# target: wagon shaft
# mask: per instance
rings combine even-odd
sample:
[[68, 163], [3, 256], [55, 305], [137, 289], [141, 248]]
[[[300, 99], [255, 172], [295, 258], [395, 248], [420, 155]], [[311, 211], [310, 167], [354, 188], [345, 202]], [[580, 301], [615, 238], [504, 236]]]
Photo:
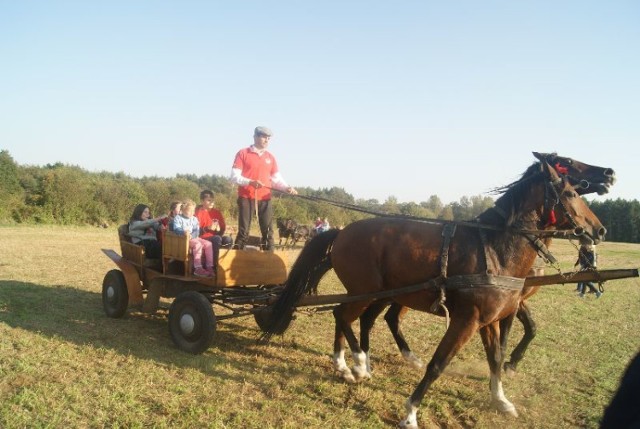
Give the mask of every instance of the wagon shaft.
[[[601, 282], [611, 280], [635, 277], [639, 277], [638, 269], [614, 269], [610, 270], [573, 272], [561, 274], [525, 277], [524, 282], [524, 287], [528, 287], [557, 284], [575, 283], [587, 281]], [[397, 289], [381, 291], [364, 295], [337, 294], [316, 296], [303, 296], [296, 305], [297, 307], [348, 303], [368, 299], [383, 299], [440, 286], [443, 282], [432, 279], [430, 281]], [[453, 284], [449, 286], [460, 287], [515, 287], [517, 285], [497, 284], [486, 280], [490, 278], [500, 278], [497, 276], [469, 275], [471, 276], [460, 276], [461, 284]], [[456, 283], [453, 277], [447, 279], [447, 283]], [[267, 304], [271, 304], [277, 299], [273, 297], [268, 300]], [[507, 278], [503, 277], [502, 280], [519, 280], [514, 278]], [[521, 283], [517, 287], [523, 287]], [[473, 285], [469, 284], [468, 279]]]
[[533, 276], [525, 278], [525, 287], [536, 286], [571, 283], [586, 282], [591, 281], [600, 282], [619, 279], [635, 277], [639, 277], [638, 269], [613, 269], [611, 270], [589, 271], [570, 272], [570, 273], [539, 276]]

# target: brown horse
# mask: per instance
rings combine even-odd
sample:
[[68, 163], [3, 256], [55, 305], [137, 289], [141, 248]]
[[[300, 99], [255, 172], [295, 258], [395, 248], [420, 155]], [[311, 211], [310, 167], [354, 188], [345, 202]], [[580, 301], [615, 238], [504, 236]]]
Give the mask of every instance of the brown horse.
[[[538, 154], [543, 157], [547, 163], [554, 167], [557, 173], [567, 178], [581, 196], [591, 193], [606, 194], [616, 181], [615, 171], [611, 168], [594, 166], [569, 158], [559, 156], [555, 153]], [[536, 334], [536, 325], [526, 301], [530, 297], [539, 291], [540, 286], [524, 287], [519, 307], [516, 317], [522, 323], [524, 330], [523, 336], [512, 352], [509, 361], [504, 363], [504, 369], [509, 372], [515, 372], [528, 346]], [[402, 355], [409, 364], [419, 369], [423, 367], [423, 363], [411, 350], [400, 328], [400, 322], [409, 309], [397, 303], [392, 303], [384, 317]], [[371, 304], [360, 318], [361, 327], [360, 332], [361, 347], [368, 356], [370, 346], [369, 336], [375, 321], [379, 315], [389, 304], [391, 300], [379, 300]]]
[[[316, 287], [323, 275], [332, 268], [350, 295], [363, 297], [357, 301], [340, 304], [333, 310], [336, 323], [334, 346], [334, 366], [348, 382], [370, 378], [365, 354], [360, 347], [351, 325], [375, 299], [368, 294], [424, 283], [428, 286], [423, 290], [393, 296], [394, 301], [410, 308], [450, 316], [450, 324], [427, 367], [425, 375], [406, 403], [407, 416], [400, 424], [406, 427], [417, 428], [417, 409], [430, 385], [437, 379], [450, 361], [476, 331], [480, 332], [491, 372], [490, 385], [492, 401], [500, 411], [517, 415], [514, 405], [504, 396], [501, 380], [502, 365], [508, 332], [520, 302], [524, 280], [538, 254], [531, 242], [539, 235], [547, 246], [551, 242], [549, 233], [568, 227], [585, 243], [600, 242], [606, 231], [566, 178], [560, 177], [541, 155], [535, 155], [541, 160], [527, 169], [521, 179], [504, 188], [504, 193], [496, 202], [497, 209], [489, 209], [478, 217], [478, 227], [467, 224], [444, 224], [389, 218], [376, 218], [354, 222], [341, 231], [333, 230], [315, 237], [304, 248], [291, 270], [283, 291], [274, 305], [262, 312], [264, 337], [284, 332], [290, 324], [296, 304], [305, 293]], [[348, 341], [355, 362], [353, 368], [347, 367], [344, 355], [344, 338]]]

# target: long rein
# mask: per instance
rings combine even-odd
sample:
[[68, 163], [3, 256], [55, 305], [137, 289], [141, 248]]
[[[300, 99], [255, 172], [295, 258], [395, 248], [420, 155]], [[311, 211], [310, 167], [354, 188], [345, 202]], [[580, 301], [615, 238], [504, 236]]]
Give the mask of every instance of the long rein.
[[[299, 194], [293, 195], [275, 188], [266, 188], [288, 196], [315, 202], [323, 202], [328, 204], [334, 206], [379, 217], [383, 217], [395, 219], [404, 219], [427, 223], [440, 224], [444, 225], [451, 224], [458, 226], [464, 226], [472, 228], [508, 232], [526, 235], [534, 235], [538, 237], [559, 237], [564, 238], [575, 237], [575, 229], [551, 230], [529, 229], [510, 227], [502, 227], [494, 225], [482, 223], [478, 221], [463, 221], [447, 220], [400, 214], [391, 214], [377, 211], [353, 204], [336, 201], [321, 197], [308, 196]], [[503, 210], [494, 205], [493, 209], [502, 216]], [[571, 220], [575, 226], [575, 221]]]

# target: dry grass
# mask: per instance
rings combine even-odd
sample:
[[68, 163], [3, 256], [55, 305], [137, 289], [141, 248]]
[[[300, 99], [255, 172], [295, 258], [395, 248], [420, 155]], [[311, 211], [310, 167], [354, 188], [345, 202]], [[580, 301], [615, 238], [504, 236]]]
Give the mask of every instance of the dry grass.
[[[379, 322], [372, 337], [374, 379], [355, 386], [342, 383], [333, 372], [330, 359], [334, 331], [330, 313], [300, 314], [288, 332], [265, 347], [255, 344], [259, 333], [251, 317], [218, 323], [216, 342], [204, 355], [190, 356], [176, 349], [169, 338], [165, 310], [152, 317], [134, 313], [116, 320], [105, 317], [101, 305], [100, 287], [104, 274], [116, 266], [100, 252], [100, 248], [118, 248], [115, 230], [51, 227], [0, 227], [0, 427], [135, 427], [287, 428], [310, 427], [372, 428], [394, 426], [404, 415], [403, 404], [423, 374], [405, 366], [383, 321]], [[479, 337], [472, 339], [426, 396], [418, 416], [423, 427], [476, 428], [512, 427], [517, 428], [597, 427], [604, 408], [616, 388], [621, 372], [640, 346], [640, 282], [637, 278], [609, 282], [603, 298], [576, 299], [573, 285], [547, 287], [530, 301], [539, 331], [515, 377], [504, 380], [506, 394], [521, 412], [518, 420], [503, 416], [489, 408], [488, 371]], [[402, 325], [414, 350], [427, 361], [444, 331], [443, 320], [412, 311]], [[605, 243], [599, 248], [601, 268], [630, 268], [638, 266], [640, 245]], [[552, 248], [566, 270], [574, 264], [576, 250], [569, 243], [559, 242]], [[343, 292], [333, 275], [328, 275], [321, 284], [321, 292]], [[510, 346], [523, 334], [517, 322], [511, 337]]]

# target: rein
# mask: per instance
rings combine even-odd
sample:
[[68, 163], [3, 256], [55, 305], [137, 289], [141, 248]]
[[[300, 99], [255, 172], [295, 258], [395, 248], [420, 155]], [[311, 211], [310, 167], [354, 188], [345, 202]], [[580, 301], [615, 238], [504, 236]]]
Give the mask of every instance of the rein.
[[[483, 229], [497, 231], [505, 231], [527, 235], [534, 235], [540, 237], [552, 237], [569, 238], [575, 235], [573, 229], [557, 230], [551, 230], [529, 229], [509, 227], [503, 227], [482, 223], [475, 221], [459, 221], [420, 217], [416, 216], [399, 214], [391, 214], [368, 209], [364, 207], [349, 203], [340, 202], [320, 197], [315, 197], [297, 194], [298, 195], [292, 195], [275, 188], [268, 188], [273, 191], [293, 197], [315, 202], [323, 202], [333, 206], [380, 217], [411, 220], [419, 222], [438, 224], [444, 225], [451, 224], [458, 226], [464, 226], [477, 229]], [[496, 206], [492, 208], [504, 217], [504, 211]], [[572, 218], [572, 224], [575, 224]]]

